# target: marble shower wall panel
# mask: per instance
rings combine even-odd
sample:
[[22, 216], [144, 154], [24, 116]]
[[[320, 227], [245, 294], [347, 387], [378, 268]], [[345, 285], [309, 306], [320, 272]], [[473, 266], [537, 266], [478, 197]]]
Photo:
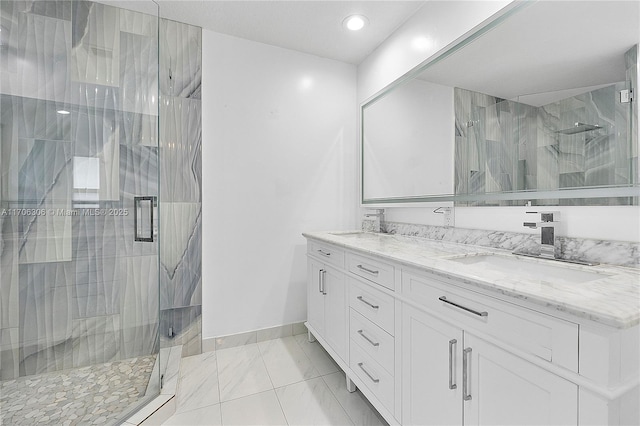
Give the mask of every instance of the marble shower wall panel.
[[163, 97], [160, 110], [161, 118], [160, 122], [161, 176], [161, 200], [165, 202], [201, 202], [201, 143], [202, 139], [201, 128], [201, 101], [197, 99], [191, 99]]
[[0, 275], [1, 279], [0, 292], [0, 330], [5, 329], [18, 327], [18, 310], [19, 300], [18, 277], [19, 273], [18, 264], [18, 241], [17, 218], [9, 216], [0, 216], [0, 227], [2, 242], [0, 245]]
[[107, 315], [119, 314], [120, 310], [120, 299], [121, 277], [119, 251], [120, 239], [116, 232], [119, 221], [116, 216], [86, 216], [82, 215], [74, 218], [74, 249], [75, 283], [73, 297], [73, 320]]
[[[195, 355], [201, 351], [201, 214], [201, 122], [202, 118], [200, 94], [201, 90], [201, 28], [161, 19], [160, 24], [159, 88], [160, 92], [160, 191], [160, 228], [162, 237], [160, 279], [161, 295], [161, 347], [183, 344], [183, 355]], [[169, 327], [173, 330], [173, 337], [168, 336]]]
[[72, 151], [72, 143], [65, 141], [20, 139], [18, 145], [17, 162], [19, 166], [18, 179], [18, 201], [16, 206], [28, 209], [37, 209], [46, 213], [35, 215], [22, 214], [18, 215], [19, 263], [32, 263], [71, 260], [71, 217], [64, 213], [69, 208], [70, 190], [72, 175], [71, 167]]
[[71, 75], [72, 81], [105, 85], [118, 87], [120, 74], [120, 16], [119, 9], [101, 4], [87, 1], [75, 0], [73, 6], [72, 58]]
[[68, 101], [67, 94], [70, 80], [68, 71], [70, 63], [69, 55], [71, 44], [71, 1], [61, 1], [35, 2], [29, 1], [1, 1], [0, 11], [2, 15], [3, 29], [2, 35], [3, 47], [0, 51], [3, 66], [0, 75], [0, 93], [43, 100], [55, 101], [63, 103]]
[[121, 333], [120, 315], [108, 315], [75, 320], [73, 322], [73, 367], [81, 367], [101, 363], [111, 362], [121, 359], [120, 349], [121, 345], [120, 333]]
[[42, 373], [72, 367], [72, 298], [74, 275], [73, 262], [52, 262], [20, 265], [19, 276], [19, 305], [20, 375], [26, 375]]
[[160, 51], [159, 62], [160, 92], [162, 96], [177, 97], [195, 99], [201, 99], [202, 59], [202, 43], [201, 28], [184, 24], [172, 20], [160, 19]]
[[157, 37], [152, 37], [122, 32], [120, 36], [120, 68], [121, 110], [125, 112], [137, 113], [156, 116], [158, 112], [158, 70], [157, 66], [158, 60]]
[[[75, 144], [74, 157], [97, 158], [98, 163], [97, 178], [99, 182], [97, 190], [97, 200], [104, 201], [119, 201], [119, 195], [119, 122], [118, 111], [108, 108], [113, 100], [112, 96], [106, 97], [97, 98], [106, 105], [89, 106], [77, 105], [78, 111], [71, 114], [74, 122], [73, 136]], [[74, 184], [74, 195], [81, 200], [91, 200], [91, 195], [86, 195], [96, 191], [94, 178], [83, 178], [77, 175]]]
[[157, 343], [159, 315], [158, 304], [159, 297], [158, 274], [158, 257], [154, 255], [148, 256], [129, 256], [120, 260], [121, 280], [120, 317], [122, 329], [121, 334], [121, 348], [123, 358], [153, 353], [157, 349]]
[[[156, 38], [157, 40], [158, 32], [158, 20], [156, 16], [132, 11], [125, 9], [120, 9], [120, 31], [133, 34]], [[154, 64], [156, 67], [156, 75], [157, 73], [157, 59]], [[156, 44], [156, 51], [157, 49], [157, 42]]]
[[19, 329], [17, 328], [0, 328], [0, 380], [9, 380], [19, 376], [19, 356], [20, 352], [19, 337]]
[[161, 254], [161, 309], [166, 309], [197, 305], [201, 305], [201, 203], [163, 203], [161, 207], [162, 229], [161, 227], [162, 242], [160, 250]]

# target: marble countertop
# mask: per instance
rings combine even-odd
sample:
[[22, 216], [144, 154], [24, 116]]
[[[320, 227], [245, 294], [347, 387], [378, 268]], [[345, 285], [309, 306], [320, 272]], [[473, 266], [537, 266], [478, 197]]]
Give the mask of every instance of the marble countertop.
[[[305, 237], [336, 245], [362, 253], [381, 257], [408, 266], [426, 269], [441, 276], [459, 280], [465, 285], [492, 291], [511, 297], [618, 328], [627, 328], [640, 324], [640, 269], [602, 264], [594, 266], [586, 266], [514, 255], [508, 251], [472, 245], [431, 240], [425, 238], [354, 231], [342, 232], [314, 232], [302, 233]], [[573, 276], [568, 279], [562, 277], [564, 271], [569, 271]], [[492, 264], [481, 261], [486, 254]]]

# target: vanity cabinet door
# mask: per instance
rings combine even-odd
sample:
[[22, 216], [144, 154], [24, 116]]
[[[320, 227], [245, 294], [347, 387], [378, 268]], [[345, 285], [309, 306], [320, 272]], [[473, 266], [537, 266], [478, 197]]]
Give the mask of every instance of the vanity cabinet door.
[[578, 389], [576, 385], [475, 336], [465, 332], [462, 366], [467, 372], [466, 383], [461, 384], [464, 402], [464, 425], [578, 425]]
[[342, 359], [346, 361], [347, 335], [348, 328], [347, 323], [346, 292], [345, 275], [331, 268], [326, 268], [324, 275], [324, 316], [325, 322], [324, 327], [325, 337], [327, 342]]
[[402, 406], [402, 424], [407, 425], [463, 425], [462, 391], [462, 363], [463, 334], [462, 330], [405, 304], [402, 319], [402, 387], [403, 391]]
[[324, 263], [309, 258], [308, 264], [307, 313], [307, 321], [314, 329], [331, 347], [342, 359], [346, 361], [347, 331], [347, 319], [345, 277], [343, 273]]
[[325, 265], [312, 259], [308, 259], [307, 296], [307, 321], [316, 331], [318, 333], [324, 336], [324, 302], [324, 295], [322, 289], [322, 285], [324, 270], [326, 269]]

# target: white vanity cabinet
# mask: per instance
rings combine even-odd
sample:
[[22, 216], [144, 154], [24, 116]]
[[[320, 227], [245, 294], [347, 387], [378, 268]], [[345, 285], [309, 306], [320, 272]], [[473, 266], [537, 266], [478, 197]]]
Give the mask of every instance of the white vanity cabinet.
[[[390, 424], [417, 425], [640, 425], [640, 328], [633, 316], [622, 317], [617, 326], [610, 317], [611, 309], [603, 309], [602, 319], [593, 314], [581, 314], [580, 305], [571, 313], [553, 306], [553, 300], [536, 304], [517, 294], [506, 295], [499, 290], [479, 286], [437, 260], [426, 266], [405, 263], [397, 237], [389, 245], [380, 237], [372, 236], [361, 250], [356, 238], [344, 238], [343, 244], [332, 244], [332, 233], [327, 240], [308, 238], [308, 322], [310, 330], [327, 349], [345, 371], [350, 386], [354, 382]], [[577, 295], [576, 300], [598, 297], [594, 292]], [[540, 290], [540, 295], [554, 291], [553, 284]], [[610, 268], [601, 273], [609, 274], [622, 273]], [[379, 238], [379, 253], [371, 248]], [[636, 278], [635, 272], [623, 271], [628, 277]], [[329, 297], [331, 290], [337, 288], [336, 297]], [[514, 284], [508, 284], [504, 291], [511, 291]], [[408, 252], [422, 249], [408, 246]]]
[[308, 246], [307, 306], [308, 323], [314, 331], [313, 334], [326, 342], [331, 348], [343, 361], [347, 363], [347, 341], [346, 294], [345, 275], [340, 268], [344, 266], [344, 251], [330, 246], [313, 243]]
[[[422, 293], [431, 295], [435, 309], [431, 310], [422, 305], [418, 308], [407, 304], [403, 304], [402, 337], [402, 376], [403, 400], [402, 423], [408, 425], [513, 425], [517, 424], [556, 425], [576, 425], [578, 417], [577, 405], [578, 397], [576, 385], [512, 353], [508, 349], [514, 342], [510, 340], [509, 328], [517, 329], [525, 323], [522, 317], [532, 315], [527, 311], [518, 312], [518, 308], [495, 305], [485, 300], [479, 301], [460, 290], [454, 293], [431, 286]], [[548, 344], [554, 331], [548, 324], [540, 330], [521, 328], [522, 340], [532, 340], [521, 349], [531, 353], [538, 352], [535, 343], [546, 335]], [[407, 273], [402, 284], [407, 288], [430, 285], [429, 280]], [[577, 362], [577, 327], [569, 323], [567, 328], [576, 332], [571, 345]], [[462, 328], [464, 325], [494, 338], [492, 343], [474, 335], [472, 331]], [[512, 315], [512, 323], [500, 323], [508, 315]], [[565, 325], [553, 319], [551, 325]]]

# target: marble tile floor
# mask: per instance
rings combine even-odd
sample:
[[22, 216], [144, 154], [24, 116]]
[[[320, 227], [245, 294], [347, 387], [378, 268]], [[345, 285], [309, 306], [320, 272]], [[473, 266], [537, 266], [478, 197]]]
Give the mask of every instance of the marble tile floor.
[[201, 354], [182, 359], [177, 394], [177, 404], [176, 413], [166, 421], [165, 425], [194, 426], [199, 425], [382, 425], [387, 424], [360, 392], [350, 393], [346, 390], [344, 373], [317, 342], [309, 343], [306, 333]]
[[116, 424], [123, 413], [145, 395], [150, 375], [154, 367], [156, 356], [151, 355], [130, 359], [57, 372], [21, 377], [17, 379], [2, 381], [0, 385], [0, 425], [103, 425]]

